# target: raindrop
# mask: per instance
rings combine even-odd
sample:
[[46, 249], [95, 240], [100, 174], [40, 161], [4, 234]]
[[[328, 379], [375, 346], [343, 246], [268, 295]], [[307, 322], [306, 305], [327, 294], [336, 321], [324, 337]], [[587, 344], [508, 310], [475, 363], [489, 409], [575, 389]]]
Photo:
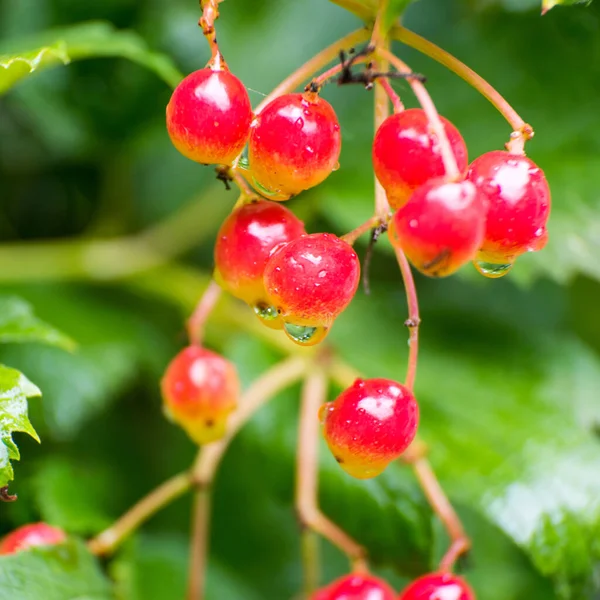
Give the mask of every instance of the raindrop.
[[497, 264], [488, 262], [480, 261], [475, 261], [474, 265], [478, 272], [484, 276], [490, 278], [499, 278], [507, 274], [513, 267], [513, 263]]
[[307, 344], [319, 333], [322, 328], [310, 326], [296, 325], [288, 323], [284, 323], [284, 327], [287, 334], [292, 340], [299, 344]]
[[261, 320], [268, 321], [272, 321], [278, 317], [278, 312], [275, 306], [269, 305], [265, 303], [260, 303], [252, 307], [255, 313]]
[[299, 117], [295, 122], [295, 124], [298, 129], [302, 129], [304, 125], [304, 121], [303, 119]]
[[335, 163], [332, 169], [334, 172], [340, 169], [340, 165], [339, 161]]

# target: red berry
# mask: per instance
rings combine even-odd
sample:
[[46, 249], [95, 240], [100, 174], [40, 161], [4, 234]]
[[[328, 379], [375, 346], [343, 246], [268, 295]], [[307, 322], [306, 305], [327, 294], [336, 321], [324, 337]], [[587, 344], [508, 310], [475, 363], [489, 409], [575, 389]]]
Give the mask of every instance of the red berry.
[[217, 440], [224, 435], [227, 417], [237, 406], [240, 386], [235, 366], [220, 355], [198, 346], [189, 346], [180, 352], [169, 364], [161, 382], [164, 410], [171, 419], [180, 425], [197, 444], [204, 444]]
[[333, 455], [344, 470], [356, 478], [363, 479], [374, 477], [384, 471], [390, 461], [397, 459], [412, 442], [416, 434], [419, 416], [418, 405], [412, 393], [402, 385], [392, 380], [379, 379], [357, 380], [335, 400], [322, 406], [320, 410], [320, 417], [324, 425], [324, 437]]
[[183, 155], [192, 160], [204, 164], [230, 164], [242, 151], [248, 139], [252, 117], [252, 111], [248, 93], [240, 80], [227, 70], [216, 70], [205, 68], [188, 75], [175, 89], [166, 110], [167, 118], [167, 130], [174, 145]]
[[251, 306], [264, 323], [271, 327], [282, 328], [282, 323], [277, 312], [269, 303], [263, 280], [263, 273], [271, 252], [277, 245], [298, 238], [305, 233], [304, 225], [291, 211], [277, 202], [258, 201], [239, 207], [226, 219], [219, 231], [215, 248], [215, 277], [222, 287]]
[[0, 542], [0, 555], [10, 554], [29, 549], [36, 546], [49, 546], [59, 544], [66, 541], [67, 537], [64, 531], [58, 528], [54, 527], [42, 522], [38, 523], [30, 524], [18, 528], [5, 536]]
[[304, 345], [314, 345], [324, 338], [336, 317], [345, 309], [352, 299], [357, 289], [360, 277], [360, 266], [358, 257], [351, 246], [333, 234], [319, 233], [300, 237], [276, 249], [267, 263], [264, 273], [264, 284], [272, 306], [277, 310], [282, 319], [286, 333], [294, 342]]
[[[391, 206], [395, 209], [399, 208], [408, 201], [412, 192], [422, 185], [435, 178], [440, 178], [446, 174], [438, 140], [431, 128], [427, 116], [422, 109], [408, 109], [390, 116], [382, 124], [376, 132], [372, 150], [374, 170], [377, 178], [385, 190]], [[443, 125], [457, 162], [458, 169], [462, 174], [466, 173], [468, 164], [467, 147], [460, 133], [454, 125], [446, 119], [441, 117]]]
[[423, 576], [411, 583], [399, 596], [398, 600], [475, 600], [475, 596], [472, 590], [465, 580], [460, 577], [450, 573], [434, 573]]
[[451, 183], [434, 181], [416, 190], [406, 204], [395, 213], [390, 224], [390, 239], [393, 245], [402, 249], [415, 267], [426, 275], [437, 277], [442, 277], [452, 274], [467, 262], [473, 260], [483, 241], [487, 208], [487, 200], [470, 181]]
[[276, 98], [258, 114], [253, 124], [249, 144], [249, 162], [254, 180], [261, 192], [273, 199], [284, 200], [324, 181], [336, 167], [341, 149], [341, 137], [339, 124], [335, 112], [329, 103], [314, 93], [289, 94]]
[[474, 160], [469, 169], [467, 176], [490, 201], [484, 240], [477, 257], [480, 271], [488, 276], [495, 277], [506, 274], [517, 257], [525, 252], [540, 250], [546, 244], [547, 236], [546, 224], [550, 213], [551, 197], [549, 186], [543, 172], [535, 163], [525, 156], [511, 154], [505, 151], [491, 151]]
[[348, 574], [336, 580], [324, 588], [318, 591], [313, 595], [311, 600], [395, 600], [395, 594], [391, 587], [384, 581], [370, 574]]

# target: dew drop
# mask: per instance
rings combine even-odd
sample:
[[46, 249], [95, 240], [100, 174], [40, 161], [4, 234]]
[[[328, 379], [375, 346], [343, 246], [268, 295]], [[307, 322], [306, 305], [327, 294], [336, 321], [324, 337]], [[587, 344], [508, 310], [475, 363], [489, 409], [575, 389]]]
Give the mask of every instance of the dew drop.
[[306, 107], [303, 111], [304, 115], [306, 116], [310, 116], [310, 110], [307, 108]]
[[320, 327], [297, 325], [289, 323], [284, 323], [284, 328], [288, 336], [295, 342], [301, 345], [310, 344], [312, 339], [316, 336], [322, 333], [323, 328]]
[[261, 320], [268, 321], [272, 321], [278, 317], [278, 313], [277, 308], [273, 306], [265, 303], [260, 303], [252, 307], [255, 313]]
[[339, 161], [335, 163], [332, 169], [334, 172], [340, 169], [340, 165]]
[[298, 129], [302, 129], [304, 125], [304, 120], [300, 117], [295, 121], [295, 125]]
[[310, 154], [314, 154], [314, 149], [310, 146], [306, 146], [305, 148], [306, 152]]
[[513, 265], [512, 263], [500, 264], [491, 263], [483, 261], [475, 261], [474, 265], [478, 272], [484, 276], [490, 278], [499, 278], [505, 275], [512, 269]]

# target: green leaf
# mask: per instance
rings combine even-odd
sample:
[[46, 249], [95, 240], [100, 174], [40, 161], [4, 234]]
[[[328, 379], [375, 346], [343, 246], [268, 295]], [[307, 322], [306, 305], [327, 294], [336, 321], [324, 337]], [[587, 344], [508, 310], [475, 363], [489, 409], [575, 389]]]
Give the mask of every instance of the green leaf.
[[83, 535], [98, 532], [111, 523], [109, 507], [112, 490], [110, 470], [86, 461], [85, 466], [72, 459], [52, 456], [37, 465], [30, 483], [36, 505], [42, 520], [53, 524], [70, 532]]
[[0, 557], [0, 600], [113, 600], [110, 583], [103, 574], [96, 559], [87, 551], [84, 544], [78, 541], [70, 541], [55, 547], [49, 548], [38, 548], [6, 556]]
[[12, 480], [14, 475], [10, 460], [19, 460], [19, 451], [11, 437], [14, 432], [25, 432], [38, 441], [38, 436], [29, 420], [27, 398], [41, 395], [40, 390], [33, 384], [19, 371], [0, 365], [0, 487], [4, 487]]
[[75, 342], [69, 337], [37, 318], [34, 314], [31, 306], [20, 298], [9, 296], [0, 296], [0, 343], [21, 342], [39, 342], [60, 347], [67, 350], [74, 350]]
[[89, 22], [51, 31], [22, 40], [6, 40], [0, 47], [0, 94], [6, 92], [17, 82], [33, 73], [53, 66], [69, 64], [71, 61], [99, 57], [124, 57], [153, 71], [173, 88], [181, 80], [182, 75], [167, 56], [150, 50], [141, 37], [135, 32], [118, 30], [108, 23], [98, 22]]

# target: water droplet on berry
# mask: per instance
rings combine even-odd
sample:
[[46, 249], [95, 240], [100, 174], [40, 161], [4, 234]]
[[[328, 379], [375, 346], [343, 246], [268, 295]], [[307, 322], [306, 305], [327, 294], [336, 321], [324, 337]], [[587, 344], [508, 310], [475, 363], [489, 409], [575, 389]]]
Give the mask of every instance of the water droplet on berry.
[[314, 149], [310, 146], [306, 146], [305, 148], [306, 152], [310, 154], [314, 154]]
[[340, 169], [340, 165], [339, 161], [335, 163], [332, 169], [334, 172]]
[[475, 261], [474, 265], [478, 272], [484, 276], [490, 278], [499, 278], [505, 275], [512, 269], [513, 265], [512, 263], [500, 264], [491, 263], [482, 261]]
[[272, 321], [278, 317], [278, 312], [275, 306], [269, 305], [265, 303], [260, 303], [252, 307], [255, 313], [261, 320], [268, 321]]
[[284, 323], [284, 328], [288, 336], [294, 341], [299, 344], [305, 344], [309, 342], [314, 336], [318, 329], [318, 327], [296, 325], [288, 323]]
[[304, 125], [304, 121], [302, 118], [298, 118], [295, 122], [295, 124], [298, 129], [302, 129]]

